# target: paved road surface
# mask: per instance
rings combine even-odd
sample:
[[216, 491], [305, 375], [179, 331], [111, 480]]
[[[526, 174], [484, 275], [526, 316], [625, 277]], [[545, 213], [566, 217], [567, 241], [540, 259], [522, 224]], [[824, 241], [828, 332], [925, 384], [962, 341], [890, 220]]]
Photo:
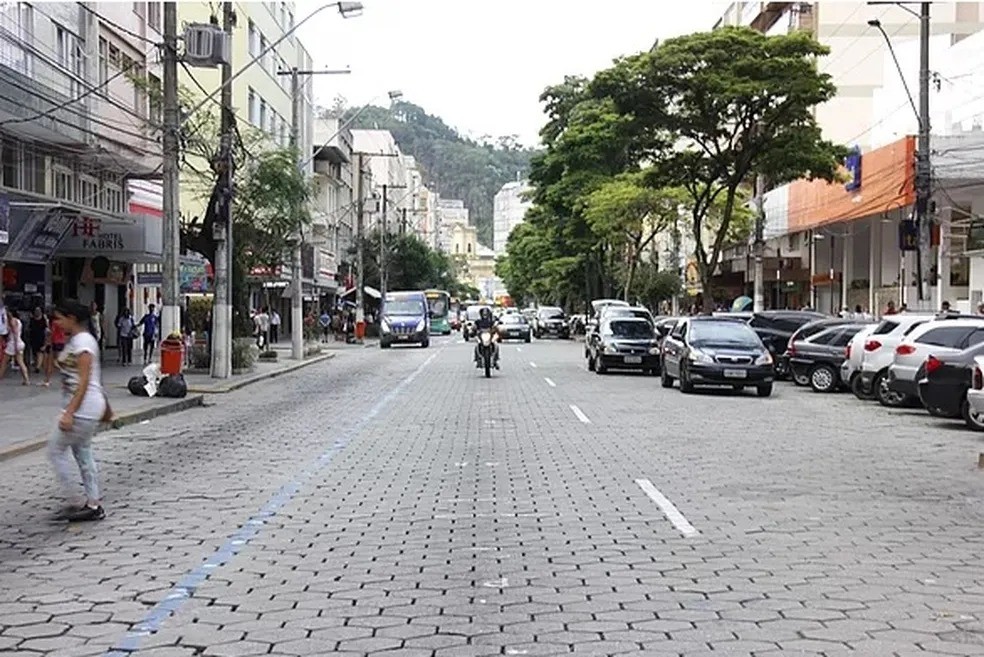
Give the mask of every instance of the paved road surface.
[[579, 345], [556, 341], [504, 347], [504, 370], [488, 382], [467, 365], [471, 347], [441, 338], [429, 349], [363, 350], [224, 397], [218, 406], [175, 415], [112, 434], [99, 442], [109, 516], [103, 523], [69, 527], [44, 520], [54, 508], [53, 481], [41, 454], [0, 464], [5, 494], [0, 504], [0, 655], [136, 655], [143, 657], [286, 655], [381, 655], [411, 657], [586, 654], [591, 655], [984, 655], [984, 475], [974, 467], [982, 438], [910, 411], [889, 412], [842, 395], [819, 396], [782, 384], [771, 399], [725, 394], [684, 395], [660, 388], [656, 377], [586, 373]]

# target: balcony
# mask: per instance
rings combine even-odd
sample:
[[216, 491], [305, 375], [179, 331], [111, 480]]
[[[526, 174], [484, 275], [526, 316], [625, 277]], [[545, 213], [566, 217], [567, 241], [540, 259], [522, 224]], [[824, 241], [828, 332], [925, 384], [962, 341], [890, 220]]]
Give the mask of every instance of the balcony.
[[[28, 60], [11, 61], [7, 56], [0, 59], [0, 120], [4, 123], [3, 130], [20, 138], [65, 146], [83, 146], [87, 143], [88, 111], [84, 101], [73, 101], [71, 97], [57, 91], [43, 82], [43, 77], [51, 80], [51, 76], [28, 75], [20, 69], [33, 70]], [[47, 66], [48, 72], [53, 73], [52, 67]]]

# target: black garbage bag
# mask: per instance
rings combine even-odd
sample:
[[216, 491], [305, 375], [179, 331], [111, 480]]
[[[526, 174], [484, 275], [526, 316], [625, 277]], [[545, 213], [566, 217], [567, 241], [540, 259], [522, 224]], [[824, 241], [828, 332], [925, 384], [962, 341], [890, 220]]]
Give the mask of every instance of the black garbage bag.
[[132, 395], [147, 397], [148, 395], [145, 387], [148, 382], [147, 378], [142, 375], [130, 378], [127, 386]]
[[164, 377], [159, 384], [157, 392], [157, 396], [169, 398], [184, 398], [187, 394], [187, 384], [182, 374], [176, 374]]

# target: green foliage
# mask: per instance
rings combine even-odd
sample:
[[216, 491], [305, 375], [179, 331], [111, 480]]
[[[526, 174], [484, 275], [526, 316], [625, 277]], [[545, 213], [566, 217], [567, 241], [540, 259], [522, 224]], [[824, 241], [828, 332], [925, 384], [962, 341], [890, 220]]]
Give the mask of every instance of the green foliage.
[[[828, 75], [817, 72], [817, 60], [829, 51], [805, 32], [768, 36], [748, 28], [730, 27], [671, 39], [652, 50], [620, 60], [614, 67], [599, 73], [589, 87], [593, 97], [612, 101], [619, 112], [631, 117], [629, 131], [637, 142], [637, 150], [648, 154], [661, 185], [671, 181], [688, 192], [696, 259], [708, 305], [713, 301], [709, 283], [729, 236], [735, 211], [740, 205], [740, 190], [749, 186], [756, 173], [779, 185], [804, 176], [834, 180], [846, 149], [823, 140], [812, 110], [830, 98], [837, 92]], [[712, 238], [707, 240], [708, 218], [717, 213]], [[719, 212], [711, 210], [720, 197], [724, 200]]]
[[253, 339], [246, 337], [233, 339], [231, 359], [231, 366], [234, 371], [245, 371], [249, 370], [254, 366], [256, 359], [258, 350]]
[[[493, 197], [505, 183], [526, 175], [530, 166], [530, 157], [536, 151], [517, 145], [514, 135], [494, 139], [486, 137], [477, 141], [466, 137], [447, 125], [438, 117], [429, 114], [422, 108], [409, 102], [395, 102], [391, 108], [372, 106], [360, 112], [352, 127], [366, 129], [384, 129], [392, 132], [402, 151], [415, 157], [422, 171], [425, 183], [431, 186], [444, 197], [462, 199], [468, 208], [480, 242], [487, 245], [492, 245]], [[346, 119], [353, 117], [358, 110], [350, 108], [343, 113]]]
[[[385, 240], [384, 257], [389, 290], [409, 290], [440, 289], [460, 298], [475, 289], [458, 282], [460, 265], [445, 253], [433, 249], [413, 233], [400, 235], [387, 235]], [[364, 238], [365, 281], [367, 285], [380, 288], [380, 233], [375, 231]], [[353, 245], [351, 251], [354, 256], [358, 245]]]

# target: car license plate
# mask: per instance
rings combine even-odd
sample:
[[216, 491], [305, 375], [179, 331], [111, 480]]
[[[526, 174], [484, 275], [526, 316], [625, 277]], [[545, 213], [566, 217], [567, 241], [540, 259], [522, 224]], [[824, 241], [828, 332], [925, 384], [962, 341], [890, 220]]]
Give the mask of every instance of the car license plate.
[[623, 361], [627, 364], [642, 364], [642, 356], [625, 356]]
[[747, 374], [746, 370], [725, 369], [723, 372], [725, 378], [742, 379], [746, 378]]
[[409, 336], [407, 335], [399, 335], [397, 336], [398, 340], [405, 341], [409, 339]]

